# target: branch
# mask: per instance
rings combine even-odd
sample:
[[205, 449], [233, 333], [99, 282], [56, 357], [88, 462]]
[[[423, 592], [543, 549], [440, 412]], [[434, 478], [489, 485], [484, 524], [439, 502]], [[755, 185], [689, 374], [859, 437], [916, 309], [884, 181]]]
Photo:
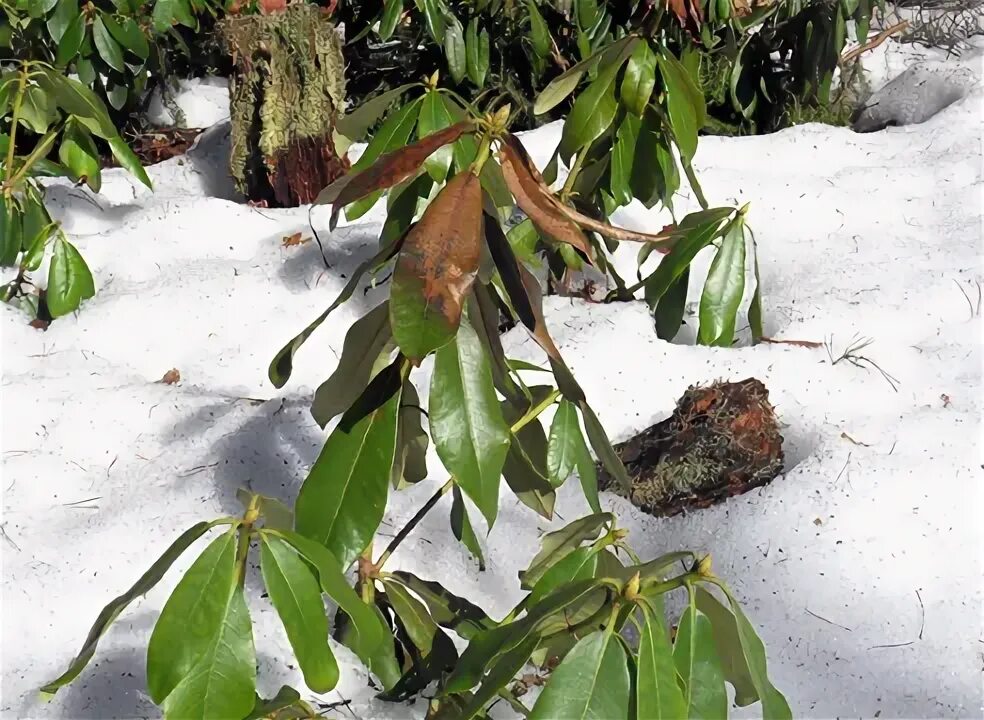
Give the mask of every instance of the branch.
[[878, 35], [857, 47], [845, 53], [840, 59], [839, 64], [844, 66], [854, 60], [862, 54], [877, 47], [886, 41], [889, 37], [902, 31], [909, 26], [909, 20], [902, 20], [879, 33]]

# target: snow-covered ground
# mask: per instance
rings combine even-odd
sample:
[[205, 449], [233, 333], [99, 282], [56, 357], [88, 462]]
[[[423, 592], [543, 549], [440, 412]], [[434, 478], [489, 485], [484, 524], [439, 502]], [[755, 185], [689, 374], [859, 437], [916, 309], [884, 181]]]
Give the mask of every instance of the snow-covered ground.
[[[657, 340], [644, 304], [600, 305], [556, 297], [548, 302], [548, 324], [610, 434], [620, 440], [665, 416], [689, 384], [754, 376], [766, 382], [784, 424], [789, 472], [764, 489], [670, 521], [650, 518], [616, 497], [603, 497], [646, 557], [683, 547], [712, 553], [717, 573], [731, 583], [766, 640], [772, 675], [799, 717], [981, 717], [984, 658], [982, 623], [981, 363], [982, 131], [984, 88], [978, 87], [927, 123], [865, 135], [811, 124], [766, 137], [704, 139], [696, 162], [706, 195], [717, 203], [748, 203], [761, 257], [767, 334], [775, 338], [828, 342], [835, 358], [858, 336], [874, 340], [862, 353], [896, 380], [843, 361], [833, 366], [826, 350], [783, 345], [714, 349], [686, 346], [694, 318], [675, 345]], [[158, 714], [144, 693], [144, 650], [158, 611], [193, 554], [125, 613], [104, 639], [91, 668], [46, 706], [35, 690], [67, 665], [102, 605], [129, 586], [178, 533], [198, 520], [241, 511], [234, 496], [240, 486], [292, 500], [325, 437], [307, 412], [314, 389], [334, 366], [349, 322], [380, 299], [379, 290], [357, 295], [304, 347], [286, 391], [275, 391], [265, 377], [270, 357], [333, 298], [354, 266], [374, 248], [380, 214], [327, 234], [327, 210], [312, 213], [332, 268], [326, 271], [315, 242], [284, 249], [281, 239], [298, 231], [310, 236], [307, 210], [260, 210], [238, 204], [221, 165], [225, 128], [217, 126], [187, 156], [150, 168], [155, 195], [116, 171], [105, 172], [103, 191], [94, 201], [63, 185], [49, 191], [59, 216], [93, 269], [99, 292], [76, 317], [57, 320], [46, 333], [30, 328], [15, 308], [3, 307], [2, 707], [3, 717], [132, 718]], [[480, 574], [449, 533], [446, 512], [434, 511], [399, 550], [393, 564], [442, 581], [498, 617], [520, 597], [516, 573], [528, 563], [547, 524], [504, 494], [499, 519], [488, 540], [489, 570]], [[262, 692], [301, 682], [275, 614], [251, 583]], [[422, 717], [424, 708], [375, 701], [354, 656], [338, 646], [343, 681], [325, 700], [347, 699], [358, 718]], [[428, 481], [393, 498], [381, 535], [391, 534], [446, 477], [432, 455]], [[523, 137], [537, 159], [546, 159], [559, 136], [556, 125]], [[515, 331], [505, 338], [512, 355], [540, 361], [535, 345]], [[623, 213], [622, 223], [660, 227], [663, 221], [634, 206]], [[585, 509], [570, 484], [557, 508], [568, 519]], [[158, 382], [173, 367], [182, 375], [177, 386]], [[426, 389], [427, 365], [417, 377]]]

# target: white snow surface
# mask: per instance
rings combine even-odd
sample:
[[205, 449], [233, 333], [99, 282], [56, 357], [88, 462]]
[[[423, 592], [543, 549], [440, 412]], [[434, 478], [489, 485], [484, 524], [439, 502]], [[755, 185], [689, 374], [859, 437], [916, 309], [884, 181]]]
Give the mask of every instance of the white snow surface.
[[[831, 362], [827, 350], [784, 345], [713, 349], [685, 345], [694, 334], [694, 316], [675, 344], [659, 341], [643, 303], [603, 305], [559, 297], [547, 300], [547, 323], [609, 433], [618, 441], [665, 417], [689, 384], [754, 376], [766, 383], [784, 425], [788, 472], [769, 485], [715, 507], [671, 519], [654, 519], [614, 496], [602, 497], [643, 557], [683, 548], [712, 553], [716, 572], [730, 583], [766, 642], [771, 674], [799, 717], [981, 717], [982, 652], [981, 393], [982, 89], [981, 85], [924, 124], [861, 135], [812, 124], [763, 137], [702, 139], [696, 165], [711, 203], [748, 203], [760, 254], [767, 336], [830, 343], [835, 358], [858, 336], [875, 341], [861, 352], [897, 380], [897, 390], [876, 369]], [[49, 192], [60, 218], [93, 269], [99, 292], [75, 317], [59, 319], [45, 333], [31, 328], [15, 308], [2, 307], [3, 508], [2, 711], [3, 717], [119, 719], [159, 715], [143, 691], [145, 646], [159, 609], [202, 541], [178, 563], [157, 588], [132, 604], [103, 639], [90, 667], [47, 705], [39, 701], [36, 688], [65, 669], [102, 606], [126, 589], [182, 530], [199, 520], [241, 512], [234, 495], [241, 486], [291, 501], [326, 437], [307, 412], [314, 389], [334, 368], [348, 324], [384, 297], [385, 291], [358, 292], [299, 352], [291, 384], [277, 392], [265, 377], [270, 357], [331, 301], [357, 263], [374, 250], [381, 210], [329, 234], [323, 207], [312, 213], [332, 269], [325, 268], [315, 242], [284, 249], [280, 239], [297, 231], [308, 237], [308, 210], [260, 210], [238, 203], [221, 166], [224, 126], [209, 131], [190, 155], [152, 167], [153, 195], [116, 169], [104, 173], [103, 193], [94, 199], [61, 185]], [[522, 596], [517, 578], [549, 524], [503, 493], [499, 519], [487, 540], [488, 570], [481, 574], [449, 533], [446, 504], [439, 505], [398, 550], [392, 565], [438, 580], [500, 617]], [[304, 688], [278, 620], [252, 576], [247, 586], [255, 627], [261, 693], [273, 694], [283, 682]], [[375, 701], [365, 671], [345, 648], [337, 646], [343, 679], [325, 701], [349, 700], [356, 718], [421, 718], [426, 707]], [[379, 536], [384, 543], [446, 477], [432, 451], [428, 481], [392, 497]], [[522, 138], [539, 162], [545, 162], [560, 134], [554, 124]], [[587, 510], [574, 481], [561, 494], [557, 514], [570, 520]], [[516, 330], [504, 339], [512, 356], [543, 362], [534, 344]], [[619, 219], [637, 227], [661, 227], [665, 219], [633, 205]], [[158, 382], [171, 367], [182, 373], [177, 386]], [[415, 375], [426, 401], [429, 364]], [[698, 301], [702, 271], [691, 282], [691, 301]], [[632, 273], [633, 247], [619, 264]], [[682, 194], [678, 210], [697, 207]]]

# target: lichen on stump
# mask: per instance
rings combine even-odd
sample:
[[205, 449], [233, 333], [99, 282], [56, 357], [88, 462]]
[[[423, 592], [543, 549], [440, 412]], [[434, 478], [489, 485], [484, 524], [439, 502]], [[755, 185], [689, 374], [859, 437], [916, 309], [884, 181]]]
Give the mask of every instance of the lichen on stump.
[[267, 15], [230, 16], [221, 23], [220, 34], [234, 65], [230, 81], [232, 136], [230, 171], [240, 191], [251, 201], [273, 207], [290, 207], [313, 202], [320, 190], [345, 173], [349, 164], [337, 155], [333, 138], [334, 125], [344, 110], [345, 84], [341, 40], [335, 28], [317, 6], [294, 3], [281, 12]]
[[[736, 383], [715, 383], [704, 387], [692, 386], [684, 394], [670, 417], [615, 447], [632, 481], [629, 500], [646, 512], [658, 516], [673, 516], [686, 509], [706, 507], [769, 482], [783, 471], [782, 439], [774, 409], [768, 399], [768, 391], [758, 379], [750, 378]], [[602, 489], [625, 495], [611, 475], [598, 466], [599, 482]]]

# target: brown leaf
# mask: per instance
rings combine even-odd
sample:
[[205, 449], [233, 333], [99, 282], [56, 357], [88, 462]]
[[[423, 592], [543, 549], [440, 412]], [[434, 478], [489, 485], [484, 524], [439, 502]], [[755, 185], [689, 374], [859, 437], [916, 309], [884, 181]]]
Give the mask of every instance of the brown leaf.
[[549, 191], [542, 177], [517, 138], [511, 134], [506, 134], [501, 140], [499, 156], [504, 178], [518, 205], [531, 220], [541, 233], [554, 241], [569, 244], [579, 251], [593, 263], [594, 259], [593, 249], [583, 231], [559, 209], [553, 195]]
[[677, 18], [682, 26], [690, 33], [695, 36], [699, 35], [701, 25], [703, 21], [703, 16], [700, 3], [695, 0], [667, 0], [667, 7]]
[[179, 382], [181, 378], [179, 370], [173, 368], [166, 372], [161, 379], [160, 382], [167, 385], [173, 385]]
[[467, 133], [473, 131], [474, 125], [472, 121], [463, 121], [429, 135], [410, 145], [382, 155], [369, 167], [358, 173], [351, 173], [341, 178], [322, 190], [315, 202], [319, 204], [333, 204], [332, 227], [337, 220], [338, 215], [343, 207], [366, 197], [379, 190], [387, 189], [404, 181], [416, 173], [430, 155], [443, 146], [454, 142]]
[[419, 359], [452, 337], [457, 331], [465, 299], [477, 275], [480, 258], [482, 230], [482, 193], [479, 178], [467, 170], [453, 177], [438, 194], [406, 237], [394, 270], [391, 309], [391, 319], [394, 336], [403, 351], [411, 358]]
[[311, 238], [302, 238], [302, 232], [296, 232], [289, 236], [284, 236], [282, 240], [282, 246], [285, 248], [299, 246], [311, 241]]
[[286, 0], [260, 0], [259, 5], [260, 12], [263, 14], [268, 14], [279, 11], [285, 10], [287, 4]]
[[668, 253], [676, 239], [675, 226], [665, 226], [659, 234], [651, 234], [619, 227], [591, 218], [564, 204], [556, 196], [550, 195], [555, 204], [562, 213], [583, 229], [591, 230], [611, 239], [655, 244], [660, 252]]

